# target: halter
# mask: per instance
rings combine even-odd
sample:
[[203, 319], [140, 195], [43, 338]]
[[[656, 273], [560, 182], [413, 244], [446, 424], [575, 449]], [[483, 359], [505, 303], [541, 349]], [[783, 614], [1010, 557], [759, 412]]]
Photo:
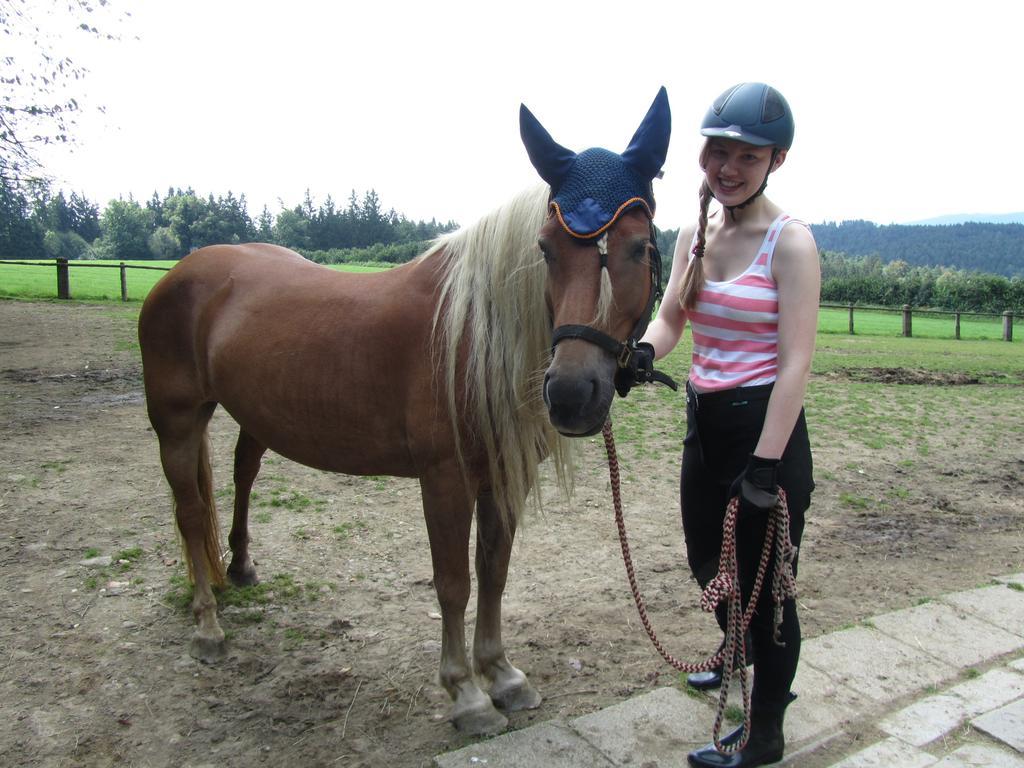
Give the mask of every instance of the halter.
[[[656, 234], [653, 222], [649, 221], [651, 247], [650, 266], [652, 287], [645, 310], [637, 320], [628, 338], [623, 342], [589, 325], [569, 324], [560, 326], [554, 330], [552, 337], [552, 354], [559, 342], [568, 339], [580, 339], [592, 343], [610, 353], [616, 360], [619, 368], [627, 368], [637, 347], [638, 339], [642, 337], [647, 328], [655, 303], [662, 295], [661, 287], [662, 269], [661, 255], [657, 245]], [[608, 231], [595, 241], [602, 269], [607, 268], [608, 254]]]

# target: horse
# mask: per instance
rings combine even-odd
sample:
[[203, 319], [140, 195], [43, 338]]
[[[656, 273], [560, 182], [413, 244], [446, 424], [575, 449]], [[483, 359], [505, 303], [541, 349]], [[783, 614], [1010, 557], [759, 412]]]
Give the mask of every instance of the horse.
[[[313, 263], [288, 249], [268, 244], [211, 245], [187, 255], [157, 283], [142, 305], [138, 325], [147, 411], [158, 440], [160, 460], [173, 497], [175, 518], [193, 588], [191, 656], [212, 664], [226, 656], [225, 634], [219, 623], [214, 586], [257, 584], [248, 535], [249, 496], [266, 450], [325, 472], [418, 478], [442, 623], [439, 681], [453, 701], [449, 720], [462, 732], [487, 735], [507, 728], [507, 712], [538, 707], [542, 698], [523, 673], [508, 660], [501, 635], [501, 603], [517, 522], [538, 479], [538, 464], [550, 459], [564, 485], [571, 481], [569, 438], [599, 430], [610, 408], [615, 363], [610, 353], [571, 338], [551, 349], [555, 324], [594, 324], [603, 269], [617, 288], [597, 330], [622, 339], [649, 305], [655, 278], [644, 279], [651, 232], [646, 211], [625, 211], [608, 237], [606, 267], [592, 260], [592, 245], [580, 242], [554, 225], [548, 184], [526, 190], [473, 225], [441, 238], [416, 260], [376, 274], [341, 273]], [[229, 536], [230, 562], [224, 568], [210, 466], [208, 424], [218, 404], [239, 424], [234, 456], [234, 506]], [[471, 663], [467, 656], [464, 617], [470, 594], [469, 538], [475, 509], [477, 527], [475, 562], [478, 590]]]

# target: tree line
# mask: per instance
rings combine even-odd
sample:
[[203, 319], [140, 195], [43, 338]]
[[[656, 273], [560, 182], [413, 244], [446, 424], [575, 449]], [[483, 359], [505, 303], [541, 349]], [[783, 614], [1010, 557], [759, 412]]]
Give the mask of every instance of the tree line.
[[[822, 249], [819, 241], [819, 252], [822, 277], [821, 302], [892, 307], [905, 305], [954, 311], [991, 313], [998, 314], [1010, 309], [1016, 314], [1024, 314], [1024, 276], [1012, 277], [947, 266], [914, 266], [900, 259], [885, 262], [879, 255], [861, 256]], [[657, 241], [665, 262], [663, 279], [667, 281], [678, 230], [659, 231]], [[819, 224], [811, 227], [817, 239]]]
[[[375, 191], [366, 192], [360, 200], [354, 190], [343, 208], [329, 198], [317, 205], [308, 193], [302, 203], [272, 215], [266, 206], [254, 220], [248, 215], [245, 196], [226, 195], [201, 197], [192, 190], [173, 189], [142, 204], [132, 200], [111, 200], [101, 212], [96, 204], [75, 193], [54, 192], [44, 183], [12, 186], [0, 180], [0, 258], [36, 259], [59, 258], [107, 258], [121, 260], [176, 259], [203, 245], [218, 243], [271, 242], [287, 246], [320, 263], [382, 262], [403, 263], [417, 256], [434, 237], [457, 228], [455, 222], [412, 221], [391, 209], [385, 211]], [[884, 306], [907, 305], [952, 310], [1000, 313], [1007, 310], [1024, 313], [1024, 279], [949, 266], [914, 265], [903, 259], [885, 260], [878, 254], [860, 256], [822, 247], [821, 242], [822, 298], [824, 302]], [[678, 229], [658, 231], [656, 238], [664, 260], [663, 280], [667, 281]], [[831, 225], [813, 225], [815, 237], [835, 228]], [[960, 232], [954, 226], [924, 228]], [[997, 228], [1021, 225], [978, 225]]]
[[820, 250], [859, 256], [878, 256], [885, 262], [901, 261], [910, 266], [949, 267], [1012, 277], [1024, 277], [1024, 223], [985, 223], [971, 222], [943, 225], [877, 225], [870, 221], [854, 220], [839, 223], [831, 222], [813, 225], [812, 230]]
[[998, 275], [976, 271], [943, 267], [913, 266], [899, 259], [885, 263], [877, 256], [855, 257], [835, 252], [821, 251], [822, 302], [884, 306], [898, 306], [907, 305], [957, 311], [981, 312], [998, 314], [1009, 309], [1016, 314], [1024, 313], [1024, 278]]
[[301, 204], [272, 214], [266, 206], [256, 218], [249, 217], [245, 195], [200, 196], [192, 189], [171, 189], [162, 197], [156, 192], [144, 205], [130, 198], [110, 201], [104, 209], [77, 193], [54, 192], [46, 182], [12, 184], [0, 177], [0, 258], [37, 259], [47, 258], [140, 260], [177, 259], [204, 245], [223, 243], [269, 242], [287, 246], [321, 263], [353, 260], [408, 261], [436, 236], [456, 229], [456, 222], [412, 221], [392, 208], [386, 210], [374, 189], [359, 197], [354, 190], [343, 207], [330, 198], [317, 205], [308, 192]]

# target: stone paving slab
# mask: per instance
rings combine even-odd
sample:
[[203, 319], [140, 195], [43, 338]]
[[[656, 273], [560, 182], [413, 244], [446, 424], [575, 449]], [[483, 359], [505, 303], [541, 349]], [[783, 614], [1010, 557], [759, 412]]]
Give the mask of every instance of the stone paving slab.
[[882, 731], [908, 744], [921, 747], [955, 730], [968, 716], [964, 701], [958, 697], [946, 694], [938, 694], [922, 700], [881, 720], [878, 726]]
[[809, 665], [800, 663], [792, 689], [799, 696], [787, 709], [785, 727], [787, 743], [795, 745], [811, 741], [816, 741], [836, 735], [851, 721], [860, 718], [876, 706], [872, 700], [857, 693], [850, 687], [837, 682], [824, 673]]
[[884, 633], [940, 659], [953, 666], [972, 666], [1024, 647], [1024, 638], [994, 626], [961, 609], [945, 603], [930, 602], [919, 606], [878, 616], [871, 618], [871, 625]]
[[987, 745], [966, 745], [955, 750], [935, 764], [934, 768], [1024, 768], [1024, 760], [1012, 754], [1007, 750]]
[[866, 627], [856, 627], [826, 635], [804, 642], [801, 649], [801, 665], [807, 664], [814, 667], [834, 680], [877, 702], [883, 703], [952, 679], [958, 673], [955, 668], [877, 630]]
[[[1002, 706], [1018, 698], [1024, 697], [1024, 676], [1004, 668], [995, 668], [976, 678], [952, 687], [945, 692], [962, 698], [967, 714], [973, 717], [995, 708]], [[1024, 673], [1024, 665], [1020, 669]], [[1024, 662], [1023, 658], [1018, 663]]]
[[907, 744], [896, 738], [888, 738], [864, 749], [834, 764], [831, 768], [926, 768], [935, 764], [936, 758], [926, 752]]
[[[713, 726], [715, 710], [705, 702], [674, 688], [663, 688], [571, 721], [572, 727], [583, 737], [616, 765], [631, 765], [638, 755], [662, 768], [687, 768], [687, 753], [707, 743]], [[732, 729], [724, 725], [723, 735]]]
[[500, 735], [492, 739], [435, 757], [433, 763], [438, 768], [520, 768], [527, 766], [543, 766], [547, 768], [580, 768], [587, 765], [596, 768], [613, 768], [614, 764], [564, 723], [552, 721], [529, 727], [525, 729]]
[[923, 746], [951, 733], [962, 726], [970, 718], [1006, 704], [1024, 695], [1024, 676], [1006, 670], [994, 669], [974, 680], [955, 686], [940, 694], [921, 699], [907, 707], [884, 718], [879, 723], [879, 728], [884, 732], [914, 746]]
[[1024, 699], [1022, 699], [977, 717], [970, 721], [972, 725], [1015, 749], [1019, 752], [1024, 753]]
[[1012, 588], [1007, 584], [1000, 584], [951, 594], [938, 598], [941, 602], [956, 606], [975, 615], [996, 626], [1018, 635], [1024, 638], [1024, 591]]

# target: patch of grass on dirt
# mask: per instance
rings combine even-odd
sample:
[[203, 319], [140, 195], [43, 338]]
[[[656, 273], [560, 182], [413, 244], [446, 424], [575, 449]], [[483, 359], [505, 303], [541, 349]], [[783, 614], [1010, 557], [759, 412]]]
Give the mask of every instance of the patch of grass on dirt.
[[839, 495], [839, 499], [840, 503], [853, 509], [865, 509], [869, 507], [871, 503], [870, 499], [852, 494], [847, 492], [841, 492]]
[[894, 448], [905, 454], [897, 459], [901, 466], [911, 466], [914, 457], [923, 457], [947, 450], [948, 445], [966, 442], [996, 445], [1008, 440], [1014, 442], [1024, 426], [1024, 410], [1019, 408], [1021, 387], [981, 383], [967, 386], [945, 385], [940, 378], [929, 384], [912, 384], [896, 386], [847, 378], [829, 378], [813, 377], [808, 387], [806, 407], [812, 445], [833, 441], [836, 435], [843, 435], [846, 441], [873, 450]]
[[287, 510], [292, 512], [307, 511], [323, 511], [327, 504], [326, 500], [313, 498], [301, 492], [292, 490], [284, 486], [277, 486], [271, 491], [269, 499], [263, 495], [253, 492], [250, 496], [251, 503], [261, 507], [268, 507]]
[[[976, 378], [982, 383], [1000, 383], [1021, 384], [1024, 380], [1024, 356], [1017, 341], [1010, 343], [999, 340], [954, 340], [950, 339], [831, 335], [818, 333], [812, 372], [821, 375], [859, 369], [868, 369], [875, 372], [904, 371], [945, 374], [951, 383], [964, 383], [966, 377]], [[899, 379], [891, 383], [901, 383]]]
[[338, 524], [333, 527], [332, 531], [337, 538], [342, 541], [347, 540], [353, 536], [355, 532], [360, 532], [368, 530], [367, 524], [359, 519], [352, 521], [348, 521]]
[[291, 574], [277, 574], [268, 581], [253, 586], [237, 587], [230, 586], [219, 592], [217, 596], [219, 604], [223, 606], [248, 607], [273, 603], [281, 604], [291, 602], [318, 600], [319, 591], [297, 583]]
[[[267, 581], [256, 585], [243, 587], [228, 586], [214, 591], [218, 604], [221, 608], [254, 609], [273, 604], [279, 605], [304, 601], [309, 603], [319, 599], [321, 584], [313, 582], [304, 585], [296, 582], [291, 574], [277, 574]], [[171, 576], [169, 589], [164, 597], [166, 604], [179, 611], [184, 612], [188, 611], [193, 595], [194, 587], [182, 572]]]
[[128, 549], [123, 550], [113, 557], [113, 563], [117, 565], [122, 572], [130, 570], [141, 558], [143, 554], [143, 550], [139, 547], [133, 547]]
[[188, 612], [193, 596], [193, 586], [182, 572], [170, 576], [170, 588], [164, 596], [165, 603], [170, 607], [180, 613]]
[[[131, 570], [143, 556], [143, 550], [139, 547], [132, 547], [121, 551], [111, 557], [111, 565], [91, 571], [82, 583], [87, 590], [93, 590], [110, 581], [115, 573], [125, 573]], [[85, 560], [100, 557], [101, 552], [98, 548], [90, 547], [84, 553]], [[132, 579], [133, 583], [142, 583], [142, 579]]]

